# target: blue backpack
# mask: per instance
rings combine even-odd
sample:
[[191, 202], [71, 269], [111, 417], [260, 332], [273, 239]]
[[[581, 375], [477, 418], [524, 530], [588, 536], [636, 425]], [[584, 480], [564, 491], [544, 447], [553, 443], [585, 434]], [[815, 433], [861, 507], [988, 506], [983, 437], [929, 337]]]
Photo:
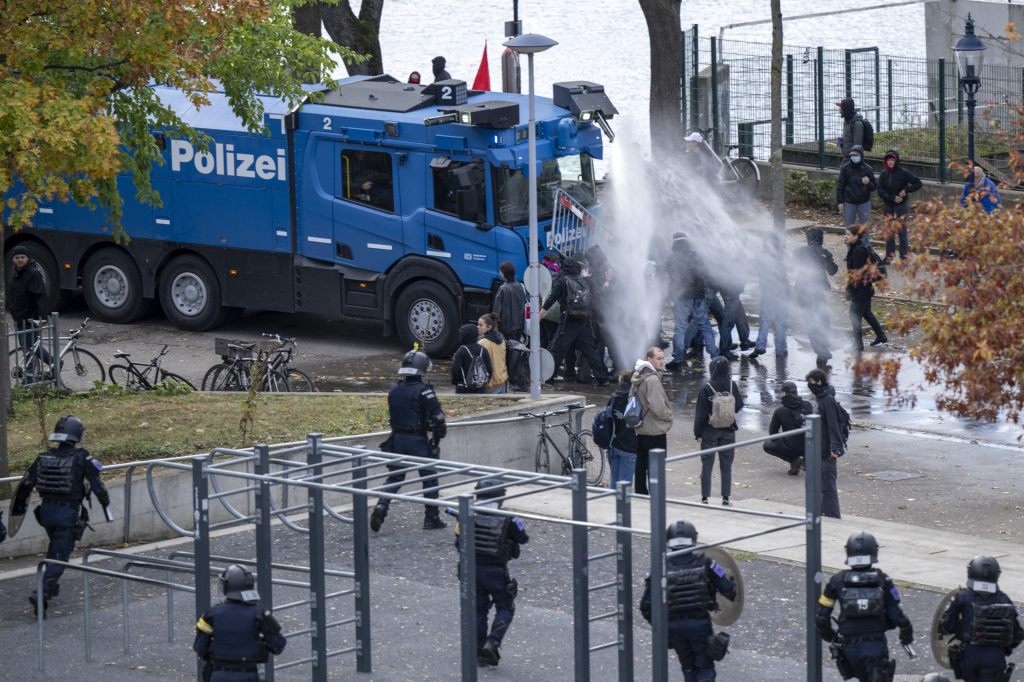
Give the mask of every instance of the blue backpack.
[[595, 444], [602, 449], [608, 449], [614, 437], [615, 427], [615, 412], [609, 404], [597, 412], [594, 416], [592, 424], [592, 437]]

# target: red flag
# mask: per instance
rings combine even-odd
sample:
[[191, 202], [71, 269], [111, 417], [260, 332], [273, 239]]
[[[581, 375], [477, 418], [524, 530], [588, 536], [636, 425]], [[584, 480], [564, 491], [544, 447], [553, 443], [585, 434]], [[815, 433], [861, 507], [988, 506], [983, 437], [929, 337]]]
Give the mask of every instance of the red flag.
[[487, 49], [487, 44], [485, 40], [485, 46], [483, 52], [482, 59], [477, 72], [473, 85], [473, 90], [480, 90], [487, 91], [491, 90], [488, 64]]

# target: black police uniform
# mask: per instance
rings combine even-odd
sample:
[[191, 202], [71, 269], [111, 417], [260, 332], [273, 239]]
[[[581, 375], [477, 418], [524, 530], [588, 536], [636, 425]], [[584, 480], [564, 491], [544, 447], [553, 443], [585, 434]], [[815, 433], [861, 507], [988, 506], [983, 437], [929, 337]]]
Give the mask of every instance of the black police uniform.
[[[890, 659], [886, 634], [889, 629], [899, 627], [901, 644], [910, 644], [913, 640], [912, 625], [900, 608], [900, 594], [890, 578], [881, 570], [868, 565], [842, 571], [832, 576], [820, 597], [816, 623], [823, 640], [838, 643], [837, 666], [844, 679], [856, 678], [862, 682], [889, 682], [895, 673], [895, 660]], [[832, 625], [831, 618], [835, 604], [839, 606], [838, 639]]]
[[[387, 442], [389, 452], [414, 456], [438, 458], [439, 454], [436, 447], [446, 434], [445, 415], [432, 386], [423, 382], [419, 376], [407, 376], [392, 387], [388, 395], [389, 416], [392, 433]], [[386, 480], [382, 491], [396, 494], [405, 478], [410, 464], [392, 464], [387, 467], [392, 473]], [[438, 499], [438, 491], [429, 489], [437, 487], [436, 471], [432, 469], [418, 469], [424, 491], [424, 498]], [[425, 516], [427, 520], [439, 519], [439, 509], [435, 506], [425, 506]], [[390, 504], [390, 499], [381, 498], [376, 505], [386, 512]], [[428, 432], [432, 432], [432, 439], [428, 439]]]
[[[666, 594], [668, 610], [669, 646], [675, 650], [683, 672], [685, 682], [710, 682], [716, 679], [714, 660], [708, 653], [708, 640], [713, 634], [710, 612], [716, 607], [716, 594], [720, 593], [730, 600], [737, 598], [736, 586], [726, 575], [724, 568], [716, 562], [700, 553], [692, 553], [668, 558], [666, 564]], [[641, 613], [649, 623], [651, 618], [651, 597], [650, 580], [648, 576], [640, 605]]]
[[954, 664], [954, 672], [958, 678], [972, 682], [1000, 682], [1011, 680], [1007, 670], [1006, 657], [1024, 640], [1024, 636], [1018, 611], [1009, 597], [998, 589], [993, 593], [982, 592], [969, 589], [961, 589], [955, 595], [941, 618], [939, 629], [941, 633], [951, 635], [958, 639], [961, 647], [959, 653], [950, 652], [951, 662], [958, 659]]
[[[509, 575], [508, 562], [520, 556], [520, 545], [527, 543], [529, 539], [522, 518], [490, 515], [482, 511], [475, 518], [477, 634], [477, 648], [479, 653], [489, 639], [493, 640], [495, 652], [501, 644], [514, 616], [518, 582]], [[495, 610], [495, 614], [488, 637], [488, 615], [492, 604]], [[456, 526], [456, 547], [459, 547], [460, 529]]]
[[[24, 514], [33, 488], [37, 489], [43, 501], [34, 511], [37, 521], [46, 530], [49, 540], [46, 557], [67, 562], [77, 542], [81, 538], [88, 521], [88, 512], [82, 504], [87, 495], [94, 494], [104, 508], [110, 505], [109, 495], [100, 478], [101, 464], [90, 455], [88, 451], [74, 443], [64, 442], [57, 447], [39, 454], [16, 490], [13, 514]], [[45, 570], [45, 598], [55, 597], [59, 592], [59, 580], [64, 570], [63, 566], [47, 564]]]
[[248, 603], [228, 599], [205, 612], [196, 624], [196, 634], [193, 647], [198, 656], [208, 664], [204, 670], [204, 680], [211, 682], [258, 682], [258, 664], [267, 661], [268, 653], [279, 655], [287, 645], [279, 624], [269, 611], [263, 611], [259, 603]]

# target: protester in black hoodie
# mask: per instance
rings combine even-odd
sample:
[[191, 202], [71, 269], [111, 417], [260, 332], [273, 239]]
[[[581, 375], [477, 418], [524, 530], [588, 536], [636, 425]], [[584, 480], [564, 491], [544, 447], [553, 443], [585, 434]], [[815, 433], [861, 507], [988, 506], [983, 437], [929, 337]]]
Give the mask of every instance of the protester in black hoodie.
[[838, 459], [846, 452], [840, 428], [839, 406], [835, 398], [835, 390], [828, 382], [827, 376], [822, 369], [813, 369], [806, 376], [808, 388], [816, 398], [814, 412], [821, 416], [819, 424], [822, 431], [820, 440], [821, 444], [822, 514], [827, 517], [841, 518], [837, 484]]
[[[844, 217], [844, 224], [848, 227], [854, 225], [868, 226], [870, 222], [871, 192], [876, 189], [876, 180], [872, 169], [863, 158], [864, 148], [858, 144], [851, 149], [848, 162], [841, 167], [836, 186], [836, 199], [838, 206]], [[868, 239], [866, 229], [864, 235], [866, 244]]]
[[[770, 435], [798, 429], [804, 426], [804, 416], [813, 412], [812, 405], [799, 397], [795, 382], [787, 381], [781, 387], [781, 406], [774, 410], [768, 430]], [[790, 464], [789, 475], [798, 475], [801, 467], [804, 463], [805, 439], [803, 435], [799, 435], [763, 442], [764, 451], [785, 461]]]
[[[737, 414], [744, 404], [737, 385], [731, 380], [729, 360], [721, 355], [710, 361], [710, 379], [701, 389], [697, 398], [693, 430], [702, 450], [735, 443], [735, 432], [738, 428], [734, 417], [729, 425], [712, 426], [713, 406], [716, 396], [731, 392], [733, 399], [733, 411]], [[730, 506], [731, 480], [731, 473], [734, 456], [734, 449], [718, 451], [721, 478], [722, 500], [723, 506]], [[711, 489], [711, 477], [715, 459], [715, 453], [701, 455], [701, 502], [707, 504]]]
[[831, 253], [823, 247], [823, 230], [819, 227], [810, 227], [805, 234], [807, 245], [795, 250], [794, 255], [796, 265], [795, 288], [803, 318], [804, 327], [808, 334], [811, 345], [817, 357], [817, 366], [824, 369], [830, 357], [831, 322], [828, 307], [828, 295], [832, 289], [828, 277], [837, 273], [838, 267]]
[[619, 481], [633, 482], [637, 456], [637, 436], [634, 429], [629, 427], [621, 416], [626, 408], [631, 390], [631, 382], [634, 371], [626, 369], [618, 375], [619, 384], [607, 403], [612, 407], [614, 423], [613, 435], [608, 452], [608, 458], [610, 470], [609, 484], [611, 489], [615, 489]]
[[554, 280], [549, 294], [542, 305], [541, 318], [557, 301], [561, 309], [561, 320], [551, 347], [556, 372], [573, 344], [588, 361], [594, 378], [599, 386], [608, 384], [607, 370], [602, 359], [598, 356], [596, 339], [594, 335], [592, 321], [593, 311], [574, 309], [573, 302], [569, 300], [571, 291], [575, 288], [579, 291], [590, 286], [583, 280], [580, 264], [572, 258], [565, 258], [562, 262], [562, 274]]
[[451, 371], [451, 380], [457, 394], [467, 393], [478, 394], [487, 392], [484, 387], [474, 388], [466, 385], [470, 378], [473, 359], [481, 356], [485, 367], [489, 376], [493, 374], [490, 356], [478, 342], [478, 330], [476, 324], [469, 323], [461, 326], [459, 332], [459, 339], [460, 345], [454, 354]]
[[855, 145], [863, 145], [863, 118], [861, 114], [856, 111], [854, 99], [850, 98], [846, 98], [835, 104], [840, 108], [840, 113], [844, 122], [843, 131], [843, 135], [839, 142], [844, 158], [848, 158], [852, 150]]
[[906, 259], [909, 250], [906, 218], [909, 208], [908, 194], [921, 189], [922, 183], [918, 177], [900, 165], [900, 157], [897, 150], [889, 149], [883, 158], [884, 170], [879, 173], [877, 191], [884, 204], [883, 212], [886, 219], [893, 221], [898, 225], [898, 232], [895, 225], [887, 227], [886, 256], [886, 262], [890, 262], [896, 251], [896, 240], [898, 235], [900, 259]]
[[866, 320], [876, 336], [870, 345], [877, 346], [887, 342], [887, 337], [880, 323], [874, 315], [871, 306], [874, 292], [872, 271], [867, 267], [870, 261], [869, 247], [865, 245], [862, 233], [863, 227], [853, 226], [847, 229], [846, 241], [848, 248], [846, 259], [847, 273], [847, 295], [849, 302], [849, 316], [854, 339], [853, 348], [857, 354], [863, 351], [863, 341], [861, 319]]

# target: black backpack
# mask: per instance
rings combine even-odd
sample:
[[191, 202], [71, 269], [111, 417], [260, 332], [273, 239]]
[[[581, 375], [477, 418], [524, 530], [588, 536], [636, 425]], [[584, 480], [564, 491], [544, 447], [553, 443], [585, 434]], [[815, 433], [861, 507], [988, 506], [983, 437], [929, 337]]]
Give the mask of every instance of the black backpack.
[[865, 152], [869, 152], [873, 150], [874, 142], [874, 130], [872, 125], [869, 120], [863, 118], [862, 123], [863, 123], [862, 146]]
[[490, 375], [487, 370], [483, 359], [484, 353], [487, 351], [480, 347], [480, 354], [475, 356], [471, 352], [468, 347], [464, 345], [459, 348], [464, 349], [471, 358], [468, 375], [464, 368], [462, 371], [463, 385], [468, 388], [480, 390], [484, 388], [490, 380]]
[[565, 312], [569, 317], [580, 318], [587, 318], [591, 317], [593, 310], [592, 294], [586, 283], [576, 276], [565, 276], [566, 292], [566, 297]]

